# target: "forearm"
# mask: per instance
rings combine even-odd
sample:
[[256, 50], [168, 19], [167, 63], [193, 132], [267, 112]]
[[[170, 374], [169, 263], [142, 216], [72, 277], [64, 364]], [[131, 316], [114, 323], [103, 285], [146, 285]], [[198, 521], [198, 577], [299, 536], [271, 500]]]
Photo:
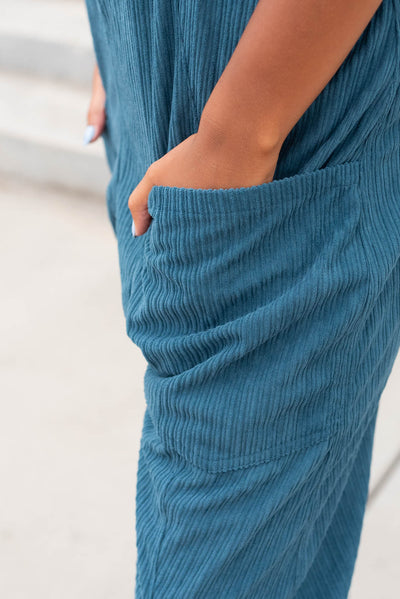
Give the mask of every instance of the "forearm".
[[233, 53], [205, 106], [200, 120], [199, 131], [229, 152], [238, 151], [249, 157], [275, 152], [279, 149], [288, 133], [336, 72], [368, 24], [383, 0], [259, 0]]

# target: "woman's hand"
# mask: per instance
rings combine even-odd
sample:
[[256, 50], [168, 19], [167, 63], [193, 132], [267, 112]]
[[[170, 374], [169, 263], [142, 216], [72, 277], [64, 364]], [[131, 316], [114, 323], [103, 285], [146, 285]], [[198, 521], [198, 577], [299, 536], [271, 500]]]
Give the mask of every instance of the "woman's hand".
[[245, 143], [244, 137], [236, 139], [229, 132], [229, 137], [221, 130], [217, 129], [213, 123], [206, 123], [204, 118], [197, 133], [191, 135], [149, 166], [144, 176], [129, 197], [128, 204], [133, 219], [132, 233], [135, 237], [145, 233], [150, 225], [151, 219], [147, 206], [149, 193], [154, 185], [190, 188], [225, 188], [246, 187], [271, 182], [276, 168], [280, 146], [271, 146], [268, 153]]
[[288, 133], [336, 72], [373, 16], [382, 0], [338, 0], [334, 3], [311, 0], [259, 0], [231, 57], [203, 109], [198, 132], [190, 136], [160, 159], [151, 164], [143, 178], [131, 194], [128, 204], [133, 218], [132, 232], [141, 235], [148, 229], [151, 219], [147, 209], [148, 194], [154, 185], [194, 188], [223, 188], [246, 187], [272, 181], [280, 149]]
[[103, 131], [105, 126], [106, 116], [105, 108], [106, 94], [102, 82], [97, 63], [94, 69], [92, 81], [92, 94], [87, 115], [87, 126], [84, 133], [84, 137], [83, 141], [84, 145], [96, 141]]

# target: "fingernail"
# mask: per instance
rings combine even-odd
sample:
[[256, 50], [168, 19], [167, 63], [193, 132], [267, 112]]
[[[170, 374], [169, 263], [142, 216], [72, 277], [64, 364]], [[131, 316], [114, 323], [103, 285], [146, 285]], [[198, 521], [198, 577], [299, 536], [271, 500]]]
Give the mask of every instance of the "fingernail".
[[83, 140], [83, 145], [87, 145], [93, 138], [95, 134], [95, 127], [92, 125], [88, 125], [85, 130]]
[[136, 237], [135, 230], [135, 225], [133, 219], [132, 222], [132, 233], [133, 237]]

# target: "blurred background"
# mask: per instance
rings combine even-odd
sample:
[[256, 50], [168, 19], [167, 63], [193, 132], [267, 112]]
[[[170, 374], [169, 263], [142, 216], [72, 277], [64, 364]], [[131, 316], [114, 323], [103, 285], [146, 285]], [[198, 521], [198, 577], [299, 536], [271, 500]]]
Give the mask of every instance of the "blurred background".
[[[135, 490], [138, 453], [144, 407], [143, 380], [145, 362], [140, 350], [127, 338], [122, 309], [116, 240], [106, 213], [105, 190], [109, 176], [102, 139], [86, 147], [82, 143], [91, 88], [94, 55], [84, 0], [0, 0], [0, 262], [1, 266], [0, 327], [0, 597], [6, 599], [133, 599], [135, 571]], [[400, 538], [400, 356], [381, 398], [374, 446], [369, 497], [350, 599], [391, 599], [399, 596], [400, 572], [398, 565]]]

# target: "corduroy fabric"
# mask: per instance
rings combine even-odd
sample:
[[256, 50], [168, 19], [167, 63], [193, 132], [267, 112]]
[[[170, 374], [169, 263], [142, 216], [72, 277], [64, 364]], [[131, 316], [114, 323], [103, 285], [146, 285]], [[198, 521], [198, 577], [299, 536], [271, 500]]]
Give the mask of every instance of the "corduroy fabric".
[[264, 599], [344, 599], [347, 595], [357, 553], [367, 495], [374, 430], [379, 401], [397, 355], [400, 338], [400, 1], [384, 0], [340, 68], [286, 137], [272, 183], [234, 189], [193, 189], [153, 186], [147, 204], [153, 220], [146, 234], [133, 239], [127, 199], [151, 163], [197, 130], [202, 110], [257, 4], [256, 0], [86, 0], [96, 55], [107, 96], [107, 125], [103, 138], [112, 175], [107, 189], [107, 206], [118, 243], [123, 305], [127, 334], [141, 349], [148, 363], [144, 379], [146, 402], [139, 459], [136, 502], [137, 560], [136, 599]]

